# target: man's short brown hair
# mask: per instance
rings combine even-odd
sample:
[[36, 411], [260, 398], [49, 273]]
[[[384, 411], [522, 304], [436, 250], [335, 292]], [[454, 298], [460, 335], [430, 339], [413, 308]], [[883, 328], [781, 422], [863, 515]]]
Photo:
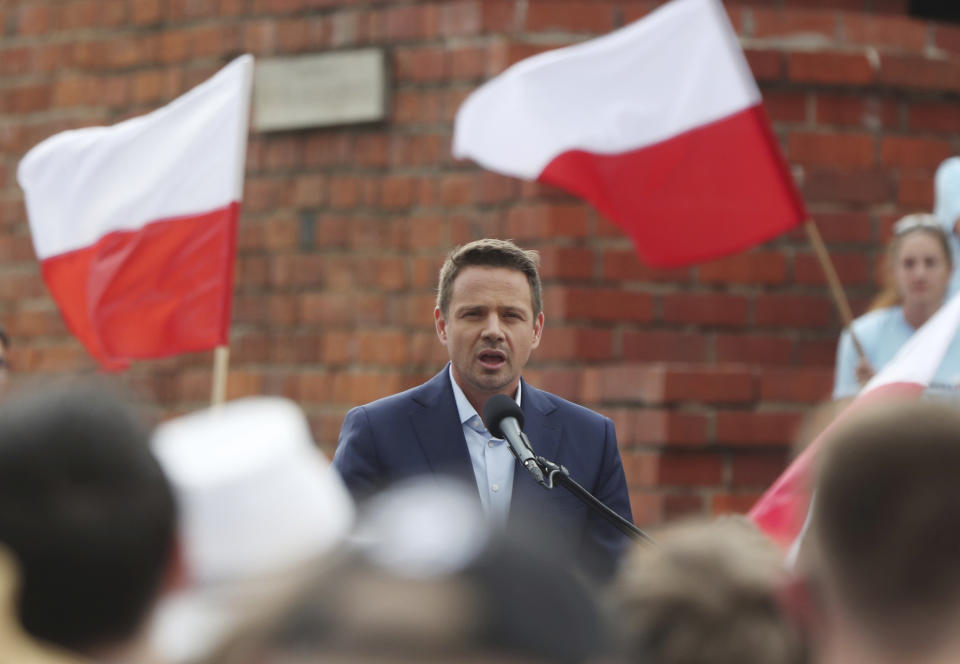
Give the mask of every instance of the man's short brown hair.
[[525, 275], [530, 286], [533, 313], [536, 318], [542, 311], [542, 286], [538, 270], [539, 264], [539, 254], [535, 250], [523, 250], [510, 240], [505, 240], [488, 238], [474, 241], [456, 248], [449, 253], [440, 271], [437, 301], [437, 307], [446, 316], [452, 295], [453, 283], [463, 268], [471, 266], [502, 267], [519, 271]]
[[955, 406], [923, 399], [891, 406], [887, 404], [854, 415], [839, 426], [823, 451], [810, 530], [812, 553], [809, 573], [822, 593], [828, 593], [843, 612], [849, 615], [870, 638], [885, 648], [920, 654], [925, 647], [936, 647], [955, 631], [955, 620], [960, 609], [960, 437], [960, 414]]

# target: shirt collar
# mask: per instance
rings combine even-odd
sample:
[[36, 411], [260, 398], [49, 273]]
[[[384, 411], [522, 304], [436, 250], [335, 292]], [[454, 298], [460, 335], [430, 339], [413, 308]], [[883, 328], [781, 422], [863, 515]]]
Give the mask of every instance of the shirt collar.
[[[451, 364], [448, 368], [449, 375], [458, 412], [461, 424], [464, 424], [476, 415], [479, 419], [479, 415], [471, 404], [453, 376]], [[518, 384], [515, 400], [519, 407], [521, 404], [522, 380]]]

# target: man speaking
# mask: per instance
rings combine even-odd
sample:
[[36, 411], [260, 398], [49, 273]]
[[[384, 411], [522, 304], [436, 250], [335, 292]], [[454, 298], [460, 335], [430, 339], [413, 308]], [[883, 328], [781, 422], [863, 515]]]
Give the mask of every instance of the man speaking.
[[524, 414], [524, 428], [536, 454], [566, 467], [571, 477], [617, 513], [632, 522], [629, 498], [612, 420], [532, 386], [521, 379], [521, 371], [540, 342], [544, 321], [538, 254], [502, 240], [484, 238], [451, 251], [441, 269], [434, 317], [436, 332], [451, 358], [447, 367], [423, 385], [350, 410], [343, 423], [333, 463], [354, 495], [361, 498], [394, 481], [425, 474], [452, 475], [477, 486], [484, 510], [493, 522], [504, 526], [522, 516], [554, 534], [562, 547], [592, 574], [607, 578], [628, 542], [625, 536], [562, 488], [548, 490], [540, 486], [514, 458], [507, 443], [489, 434], [479, 415], [489, 398], [500, 393], [515, 399]]

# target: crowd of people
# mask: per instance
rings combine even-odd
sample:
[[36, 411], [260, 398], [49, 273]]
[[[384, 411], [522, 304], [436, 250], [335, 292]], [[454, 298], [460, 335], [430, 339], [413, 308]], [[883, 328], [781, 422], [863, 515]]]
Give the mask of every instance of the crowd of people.
[[612, 577], [601, 581], [555, 543], [549, 524], [534, 518], [508, 530], [488, 517], [473, 486], [447, 475], [407, 478], [355, 504], [340, 476], [312, 442], [303, 413], [291, 402], [275, 397], [252, 398], [173, 420], [150, 432], [134, 406], [101, 383], [73, 382], [11, 397], [0, 406], [0, 593], [0, 661], [35, 663], [108, 662], [235, 664], [326, 662], [374, 663], [443, 662], [769, 663], [948, 662], [960, 657], [953, 623], [960, 604], [960, 536], [954, 535], [960, 514], [960, 414], [941, 401], [918, 400], [859, 409], [831, 430], [816, 477], [811, 520], [795, 568], [784, 565], [783, 552], [745, 518], [733, 516], [668, 523], [654, 534], [655, 543], [629, 541]]
[[[960, 640], [951, 629], [960, 603], [960, 536], [954, 536], [960, 503], [960, 416], [943, 401], [923, 399], [850, 409], [825, 433], [806, 526], [791, 559], [746, 518], [728, 517], [665, 524], [650, 539], [633, 539], [614, 522], [632, 522], [625, 478], [611, 419], [531, 386], [520, 375], [543, 333], [545, 318], [537, 255], [505, 240], [485, 239], [453, 249], [441, 270], [433, 324], [451, 362], [425, 384], [348, 412], [332, 463], [319, 452], [300, 408], [274, 396], [240, 400], [148, 427], [135, 405], [103, 382], [69, 381], [8, 396], [0, 407], [0, 661], [36, 663], [250, 664], [452, 662], [591, 662], [613, 664], [944, 662], [960, 659]], [[909, 215], [895, 224], [889, 250], [889, 283], [874, 309], [852, 325], [867, 355], [857, 360], [849, 331], [839, 342], [836, 397], [852, 396], [942, 304], [950, 287], [960, 200], [960, 159], [946, 161], [937, 175], [938, 215]], [[556, 484], [560, 472], [610, 507], [604, 515]], [[506, 399], [514, 423], [486, 421], [491, 398]]]

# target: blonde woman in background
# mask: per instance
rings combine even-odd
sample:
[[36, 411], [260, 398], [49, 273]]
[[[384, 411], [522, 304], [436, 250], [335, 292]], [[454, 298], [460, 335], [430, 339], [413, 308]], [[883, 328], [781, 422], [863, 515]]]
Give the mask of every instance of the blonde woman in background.
[[930, 214], [910, 214], [901, 219], [893, 226], [893, 235], [888, 248], [884, 290], [877, 296], [869, 312], [853, 321], [853, 329], [866, 355], [866, 362], [858, 357], [848, 331], [843, 332], [838, 345], [833, 398], [837, 399], [854, 396], [875, 373], [891, 360], [900, 348], [943, 304], [951, 276], [953, 264], [949, 238], [938, 218]]

